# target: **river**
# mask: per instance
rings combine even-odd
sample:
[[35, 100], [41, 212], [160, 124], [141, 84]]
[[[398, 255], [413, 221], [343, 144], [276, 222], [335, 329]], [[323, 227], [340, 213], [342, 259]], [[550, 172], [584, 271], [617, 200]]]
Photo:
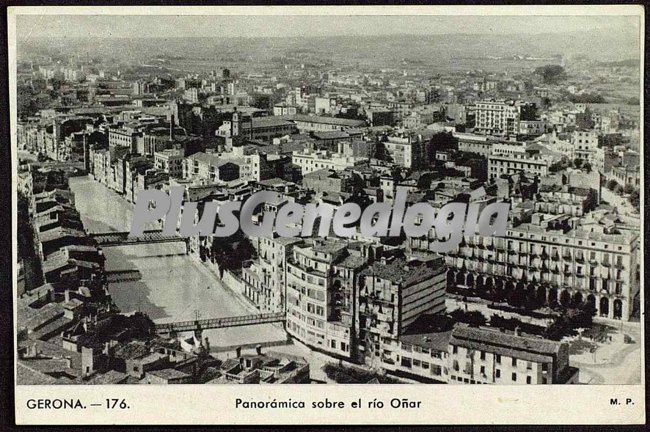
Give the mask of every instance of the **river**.
[[[156, 322], [194, 320], [197, 315], [201, 318], [214, 318], [252, 314], [251, 310], [236, 295], [224, 288], [219, 279], [208, 269], [191, 256], [183, 254], [185, 246], [182, 242], [111, 247], [104, 247], [107, 270], [137, 269], [141, 274], [140, 281], [113, 283], [109, 285], [109, 290], [117, 306], [126, 313], [138, 310], [146, 313]], [[134, 206], [115, 192], [88, 177], [70, 177], [70, 188], [75, 194], [75, 203], [87, 232], [129, 231]], [[284, 331], [270, 324], [252, 326], [205, 330], [203, 336], [208, 338], [212, 347], [275, 341], [285, 338]]]

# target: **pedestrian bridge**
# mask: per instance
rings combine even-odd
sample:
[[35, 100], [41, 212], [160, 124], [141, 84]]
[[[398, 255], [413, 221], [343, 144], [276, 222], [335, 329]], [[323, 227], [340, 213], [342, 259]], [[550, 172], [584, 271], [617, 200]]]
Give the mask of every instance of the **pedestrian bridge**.
[[229, 317], [207, 319], [203, 319], [188, 321], [165, 323], [155, 324], [155, 329], [158, 334], [165, 334], [175, 332], [183, 332], [221, 328], [253, 325], [280, 322], [285, 320], [285, 312], [276, 312], [274, 313], [268, 313]]
[[161, 229], [154, 230], [145, 230], [142, 236], [129, 236], [129, 232], [114, 232], [92, 233], [88, 234], [98, 243], [99, 246], [114, 246], [138, 244], [169, 243], [174, 242], [185, 242], [188, 240], [173, 234], [173, 236], [163, 235]]

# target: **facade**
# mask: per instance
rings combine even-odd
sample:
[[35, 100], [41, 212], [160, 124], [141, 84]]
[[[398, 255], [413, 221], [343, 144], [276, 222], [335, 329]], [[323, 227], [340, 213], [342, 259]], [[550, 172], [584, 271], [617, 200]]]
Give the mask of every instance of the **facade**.
[[486, 100], [475, 103], [475, 111], [476, 115], [474, 132], [482, 134], [500, 136], [516, 136], [520, 129], [520, 120], [533, 120], [530, 117], [534, 116], [535, 107], [531, 104], [522, 103], [518, 101], [506, 101]]
[[527, 384], [578, 384], [578, 369], [569, 365], [569, 344], [530, 337], [507, 334], [494, 330], [457, 326], [451, 333], [448, 355], [449, 375], [448, 383], [453, 384], [504, 384], [508, 385]]
[[137, 148], [138, 138], [142, 138], [142, 133], [136, 129], [129, 127], [122, 127], [124, 128], [113, 129], [109, 130], [108, 137], [109, 149], [113, 149], [117, 147], [125, 147], [129, 148], [131, 152], [137, 152], [138, 146]]
[[442, 257], [427, 262], [409, 261], [399, 257], [391, 259], [378, 260], [362, 272], [359, 284], [359, 338], [358, 336], [360, 354], [365, 357], [367, 363], [377, 365], [393, 361], [393, 352], [398, 348], [398, 341], [408, 326], [424, 314], [431, 315], [441, 314], [445, 312], [446, 270]]
[[420, 167], [424, 160], [423, 147], [421, 140], [414, 136], [391, 136], [381, 144], [385, 148], [386, 153], [396, 165], [407, 168], [412, 169]]
[[184, 151], [181, 149], [169, 149], [165, 150], [154, 152], [154, 167], [167, 173], [172, 177], [179, 178], [183, 176], [183, 167]]
[[476, 153], [485, 157], [489, 157], [492, 151], [492, 147], [495, 141], [490, 139], [488, 136], [475, 134], [454, 132], [453, 136], [458, 140], [458, 149], [459, 151]]
[[[638, 233], [595, 225], [572, 228], [568, 225], [569, 216], [536, 213], [530, 222], [520, 223], [510, 227], [505, 237], [496, 238], [466, 237], [457, 251], [447, 254], [446, 261], [449, 268], [447, 283], [484, 292], [501, 292], [504, 296], [518, 289], [526, 295], [536, 299], [539, 304], [589, 304], [594, 307], [598, 316], [627, 321], [630, 316], [635, 298], [639, 291], [638, 255], [639, 245]], [[428, 249], [428, 240], [411, 239], [411, 248], [419, 250]]]
[[292, 252], [292, 248], [294, 244], [300, 243], [300, 239], [277, 237], [273, 239], [263, 237], [251, 239], [255, 245], [258, 252], [258, 258], [252, 262], [246, 264], [242, 269], [242, 279], [244, 286], [244, 295], [256, 305], [262, 312], [280, 312], [285, 311], [285, 304], [286, 268], [287, 258]]
[[356, 358], [355, 331], [356, 322], [355, 318], [357, 285], [357, 276], [367, 259], [367, 251], [363, 247], [353, 252], [345, 241], [314, 239], [293, 247], [292, 253], [287, 260], [286, 299], [286, 330], [289, 335], [318, 350], [340, 358], [352, 359]]
[[598, 156], [597, 153], [599, 149], [598, 146], [599, 141], [597, 132], [590, 130], [577, 130], [572, 134], [573, 154], [574, 158], [578, 158], [593, 165], [597, 165]]
[[525, 143], [497, 143], [492, 146], [492, 151], [488, 158], [488, 175], [490, 179], [494, 179], [504, 175], [510, 175], [523, 172], [535, 176], [543, 177], [549, 173], [549, 167], [553, 161], [551, 158], [541, 155], [539, 151], [528, 147]]
[[218, 155], [199, 152], [193, 155], [183, 159], [182, 166], [183, 179], [189, 180], [200, 183], [213, 183], [219, 181], [230, 181], [239, 178], [240, 174], [238, 165], [227, 159], [223, 160]]
[[352, 157], [323, 150], [314, 150], [306, 149], [302, 152], [294, 151], [292, 157], [292, 163], [300, 167], [303, 175], [315, 172], [319, 170], [326, 169], [338, 171], [357, 166], [364, 163], [368, 159], [360, 157]]
[[297, 114], [288, 117], [296, 126], [300, 132], [310, 132], [343, 130], [358, 128], [365, 126], [365, 121], [361, 120], [353, 120], [335, 117], [315, 116]]

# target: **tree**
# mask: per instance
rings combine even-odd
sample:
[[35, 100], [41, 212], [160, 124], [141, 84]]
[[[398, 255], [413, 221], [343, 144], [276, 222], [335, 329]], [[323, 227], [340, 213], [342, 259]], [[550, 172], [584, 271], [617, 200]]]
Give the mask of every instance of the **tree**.
[[636, 190], [631, 193], [630, 192], [629, 201], [638, 211], [640, 208], [640, 195], [638, 190]]
[[575, 168], [580, 168], [583, 164], [583, 160], [580, 158], [576, 158], [573, 162]]
[[271, 108], [272, 107], [272, 103], [271, 96], [266, 94], [255, 94], [253, 98], [252, 106], [256, 108], [262, 109], [266, 110]]
[[635, 187], [630, 184], [626, 184], [623, 189], [625, 194], [630, 194], [635, 191]]
[[615, 189], [618, 185], [618, 184], [615, 180], [611, 179], [608, 181], [607, 182], [606, 186], [609, 190], [614, 191], [615, 191]]
[[567, 78], [565, 71], [563, 67], [559, 65], [545, 65], [535, 69], [535, 74], [541, 76], [544, 83], [549, 84], [555, 84]]
[[520, 289], [515, 289], [517, 288], [513, 289], [509, 295], [507, 300], [510, 305], [516, 308], [522, 307], [525, 301], [525, 296], [522, 290]]

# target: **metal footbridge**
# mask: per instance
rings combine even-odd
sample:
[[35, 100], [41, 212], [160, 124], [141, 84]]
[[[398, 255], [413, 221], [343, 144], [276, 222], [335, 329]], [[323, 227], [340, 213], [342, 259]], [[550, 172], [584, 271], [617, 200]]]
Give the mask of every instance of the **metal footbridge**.
[[174, 332], [187, 332], [191, 331], [242, 326], [254, 325], [279, 322], [285, 321], [285, 312], [275, 312], [273, 313], [267, 313], [239, 316], [206, 319], [202, 319], [187, 321], [164, 323], [155, 324], [155, 329], [158, 334], [166, 334]]
[[141, 236], [129, 236], [129, 232], [112, 232], [92, 233], [88, 234], [97, 242], [99, 246], [114, 246], [138, 244], [169, 243], [174, 242], [187, 242], [187, 239], [176, 235], [171, 236], [162, 234], [162, 229], [157, 229], [155, 230], [145, 230]]

